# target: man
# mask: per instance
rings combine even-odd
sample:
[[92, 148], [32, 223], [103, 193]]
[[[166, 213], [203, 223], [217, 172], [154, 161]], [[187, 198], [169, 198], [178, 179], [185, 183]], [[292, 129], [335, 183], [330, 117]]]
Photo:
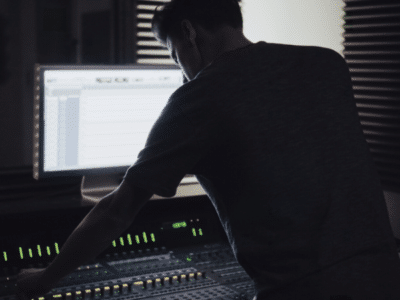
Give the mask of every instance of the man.
[[256, 299], [307, 299], [330, 300], [336, 296], [351, 297], [341, 299], [398, 299], [400, 294], [400, 263], [379, 179], [359, 122], [348, 68], [343, 58], [334, 51], [319, 47], [304, 47], [261, 42], [253, 44], [243, 34], [243, 22], [239, 5], [235, 0], [173, 0], [160, 11], [156, 10], [153, 20], [153, 31], [159, 41], [169, 49], [171, 56], [182, 69], [188, 81], [172, 95], [150, 133], [145, 147], [140, 153], [137, 161], [127, 172], [120, 188], [98, 203], [72, 234], [48, 269], [25, 271], [20, 274], [20, 297], [38, 295], [30, 286], [38, 285], [43, 293], [75, 269], [103, 251], [129, 226], [140, 209], [154, 193], [168, 198], [174, 196], [179, 183], [186, 174], [194, 174], [212, 201], [237, 259], [255, 283]]

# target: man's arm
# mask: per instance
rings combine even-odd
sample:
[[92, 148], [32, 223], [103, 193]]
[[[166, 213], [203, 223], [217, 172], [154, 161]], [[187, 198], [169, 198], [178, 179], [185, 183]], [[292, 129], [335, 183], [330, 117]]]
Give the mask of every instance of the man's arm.
[[110, 246], [113, 240], [117, 239], [130, 225], [136, 215], [146, 203], [151, 198], [152, 194], [142, 189], [130, 187], [128, 183], [123, 181], [119, 187], [113, 192], [101, 200], [96, 205], [86, 216], [69, 237], [52, 263], [44, 270], [43, 277], [43, 281], [48, 285], [53, 286], [62, 279], [74, 271], [80, 266], [86, 263], [96, 257]]

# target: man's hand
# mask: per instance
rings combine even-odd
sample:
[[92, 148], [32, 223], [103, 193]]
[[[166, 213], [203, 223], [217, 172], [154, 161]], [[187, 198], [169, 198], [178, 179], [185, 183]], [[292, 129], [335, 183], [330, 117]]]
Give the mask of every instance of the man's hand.
[[17, 276], [17, 280], [16, 295], [18, 300], [31, 300], [36, 297], [43, 296], [49, 292], [53, 288], [49, 284], [43, 281], [43, 275], [44, 269], [30, 268], [32, 269], [22, 269]]

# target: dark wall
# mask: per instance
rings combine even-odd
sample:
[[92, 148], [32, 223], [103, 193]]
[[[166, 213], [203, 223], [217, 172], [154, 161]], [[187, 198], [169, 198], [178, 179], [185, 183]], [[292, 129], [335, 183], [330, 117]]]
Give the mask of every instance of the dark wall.
[[[100, 11], [98, 12], [84, 13], [81, 18], [82, 26], [82, 64], [101, 64], [106, 62], [108, 63], [112, 62], [111, 53], [111, 44], [110, 19], [111, 15], [109, 11]], [[96, 34], [100, 32], [103, 34]]]
[[22, 46], [20, 26], [21, 19], [20, 12], [20, 1], [0, 1], [1, 38], [0, 45], [0, 53], [1, 57], [0, 70], [0, 103], [1, 107], [0, 112], [0, 168], [7, 167], [19, 166], [25, 163], [22, 158], [24, 154], [23, 128], [23, 124], [22, 120], [24, 103], [21, 85], [25, 78], [22, 69], [21, 50]]
[[33, 99], [33, 69], [35, 63], [44, 64], [108, 64], [113, 63], [112, 34], [112, 0], [15, 0], [11, 1], [0, 1], [0, 146], [0, 171], [24, 167], [32, 168]]

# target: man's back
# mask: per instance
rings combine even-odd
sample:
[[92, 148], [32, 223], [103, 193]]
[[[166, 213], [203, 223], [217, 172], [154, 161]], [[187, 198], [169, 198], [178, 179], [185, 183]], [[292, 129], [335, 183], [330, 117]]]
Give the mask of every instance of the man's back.
[[[260, 42], [253, 45], [223, 54], [188, 83], [174, 93], [153, 128], [136, 164], [128, 171], [127, 177], [131, 182], [162, 196], [174, 196], [178, 184], [185, 174], [195, 174], [215, 207], [238, 261], [255, 282], [259, 300], [285, 286], [318, 273], [323, 274], [341, 265], [358, 267], [351, 259], [370, 249], [388, 253], [380, 257], [383, 264], [396, 254], [395, 244], [378, 175], [363, 134], [357, 113], [348, 68], [342, 57], [334, 51], [318, 47], [303, 47]], [[324, 299], [317, 286], [310, 286], [307, 291], [319, 299]], [[397, 258], [392, 274], [400, 280], [400, 262]], [[363, 273], [370, 280], [374, 270], [365, 266]], [[365, 259], [375, 257], [370, 252]], [[357, 277], [355, 268], [350, 273]], [[318, 283], [312, 280], [307, 283]]]

